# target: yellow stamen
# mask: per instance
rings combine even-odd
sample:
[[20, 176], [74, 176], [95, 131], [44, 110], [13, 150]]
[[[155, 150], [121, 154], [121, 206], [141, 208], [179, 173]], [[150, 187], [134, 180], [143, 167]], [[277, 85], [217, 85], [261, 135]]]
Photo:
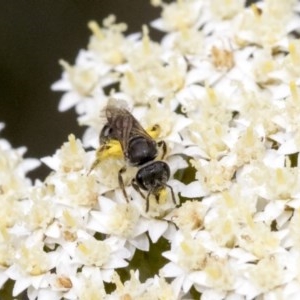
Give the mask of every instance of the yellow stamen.
[[150, 52], [150, 45], [149, 30], [147, 26], [145, 25], [144, 24], [142, 28], [143, 34], [143, 49], [145, 54], [149, 54]]
[[285, 182], [284, 174], [282, 169], [281, 168], [277, 168], [276, 171], [276, 180], [278, 183], [279, 184], [284, 184]]
[[291, 81], [289, 85], [290, 86], [290, 90], [292, 97], [292, 98], [294, 101], [295, 102], [299, 102], [299, 95], [297, 87], [295, 81]]
[[[297, 51], [297, 46], [295, 41], [291, 41], [289, 45], [289, 51], [292, 63], [296, 65], [299, 65], [300, 63], [300, 58], [299, 51]], [[297, 42], [299, 42], [298, 40]]]
[[224, 199], [227, 206], [230, 207], [234, 207], [235, 203], [234, 199], [233, 199], [228, 191], [228, 190], [222, 192], [223, 199]]
[[261, 16], [261, 11], [257, 6], [256, 4], [251, 4], [251, 9], [254, 15], [258, 18]]
[[132, 72], [128, 71], [129, 72], [125, 72], [125, 77], [128, 84], [131, 89], [135, 88], [136, 84], [136, 80], [134, 74]]
[[65, 220], [67, 225], [71, 227], [74, 227], [76, 225], [76, 221], [74, 219], [69, 213], [66, 209], [63, 213], [63, 216]]
[[251, 126], [249, 126], [246, 132], [246, 135], [245, 144], [251, 147], [254, 143], [255, 141], [254, 134], [253, 130]]
[[264, 73], [268, 73], [273, 71], [274, 69], [274, 65], [273, 61], [269, 60], [270, 61], [265, 61], [262, 66], [262, 70]]
[[89, 22], [88, 23], [88, 28], [91, 30], [95, 37], [99, 39], [100, 40], [104, 39], [104, 35], [101, 29], [96, 21], [91, 21]]
[[187, 254], [190, 255], [192, 252], [190, 247], [187, 243], [183, 242], [182, 241], [181, 246], [182, 250]]
[[206, 269], [205, 267], [205, 271], [212, 279], [216, 280], [221, 277], [221, 273], [219, 268], [211, 267], [207, 267]]
[[71, 151], [72, 153], [76, 153], [77, 151], [77, 146], [75, 136], [74, 134], [70, 134], [68, 137], [68, 138], [70, 145]]
[[208, 97], [208, 98], [212, 104], [215, 104], [217, 99], [214, 89], [212, 88], [207, 85], [206, 86], [206, 90]]
[[73, 71], [72, 65], [71, 67], [70, 64], [64, 60], [60, 59], [59, 62], [59, 63], [63, 68], [66, 72], [70, 73], [74, 72]]
[[89, 250], [83, 243], [79, 243], [78, 248], [83, 254], [88, 255], [89, 254]]

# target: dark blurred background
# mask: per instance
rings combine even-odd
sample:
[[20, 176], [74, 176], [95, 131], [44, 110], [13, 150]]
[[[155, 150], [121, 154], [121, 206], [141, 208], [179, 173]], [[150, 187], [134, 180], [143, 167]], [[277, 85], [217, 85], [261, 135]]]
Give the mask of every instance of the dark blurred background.
[[[128, 29], [126, 33], [140, 31], [143, 24], [148, 23], [159, 16], [159, 9], [152, 8], [147, 0], [91, 0], [87, 1], [71, 0], [42, 0], [38, 1], [30, 0], [12, 0], [8, 1], [0, 0], [1, 5], [0, 16], [0, 122], [5, 122], [6, 126], [0, 135], [10, 141], [13, 147], [26, 146], [28, 150], [25, 157], [41, 157], [53, 154], [56, 149], [60, 147], [70, 133], [74, 133], [80, 138], [84, 129], [77, 125], [76, 116], [73, 109], [63, 113], [58, 112], [57, 107], [62, 94], [50, 90], [51, 84], [60, 78], [62, 70], [57, 61], [62, 58], [73, 64], [80, 48], [86, 48], [91, 33], [87, 27], [87, 22], [92, 19], [101, 24], [103, 19], [110, 14], [115, 14], [118, 22], [124, 22], [128, 24]], [[29, 174], [33, 178], [44, 178], [49, 171], [45, 166]]]
[[[160, 10], [149, 5], [150, 0], [90, 0], [86, 1], [72, 0], [42, 0], [38, 1], [30, 0], [0, 0], [0, 88], [0, 122], [6, 122], [6, 127], [0, 135], [10, 141], [13, 147], [26, 146], [28, 150], [25, 157], [34, 157], [38, 158], [53, 154], [62, 144], [70, 133], [74, 133], [78, 137], [82, 136], [83, 129], [77, 125], [76, 116], [73, 109], [60, 114], [57, 109], [61, 94], [50, 90], [51, 84], [60, 78], [62, 70], [57, 61], [62, 58], [73, 64], [79, 50], [86, 47], [91, 33], [87, 27], [87, 22], [92, 19], [101, 24], [103, 18], [113, 13], [117, 16], [117, 22], [124, 22], [128, 24], [128, 29], [127, 33], [140, 31], [142, 25], [148, 23], [159, 16]], [[36, 171], [30, 173], [31, 178], [44, 178], [49, 171], [44, 165]], [[151, 37], [158, 40], [157, 32], [151, 30]]]

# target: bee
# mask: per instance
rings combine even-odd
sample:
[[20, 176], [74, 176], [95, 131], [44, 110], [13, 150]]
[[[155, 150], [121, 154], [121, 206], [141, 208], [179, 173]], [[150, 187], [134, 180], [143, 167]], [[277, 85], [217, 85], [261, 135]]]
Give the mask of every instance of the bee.
[[[167, 183], [170, 177], [170, 169], [167, 163], [161, 160], [155, 160], [158, 155], [158, 149], [162, 147], [162, 160], [167, 150], [165, 141], [156, 142], [153, 137], [157, 134], [159, 126], [155, 125], [150, 129], [149, 133], [145, 130], [131, 113], [124, 107], [120, 105], [121, 101], [110, 101], [105, 109], [105, 113], [107, 122], [102, 129], [100, 135], [100, 149], [96, 152], [97, 158], [92, 166], [91, 170], [94, 169], [99, 162], [107, 157], [114, 157], [118, 158], [123, 155], [128, 164], [138, 168], [135, 178], [131, 182], [133, 187], [146, 201], [146, 213], [149, 209], [149, 199], [152, 194], [158, 203], [160, 195], [167, 187], [171, 192], [172, 201], [176, 204], [173, 188]], [[123, 174], [127, 169], [125, 165], [118, 171], [118, 182], [124, 196], [128, 203], [128, 196], [126, 192], [123, 178]], [[142, 190], [147, 192], [146, 197], [143, 193]]]

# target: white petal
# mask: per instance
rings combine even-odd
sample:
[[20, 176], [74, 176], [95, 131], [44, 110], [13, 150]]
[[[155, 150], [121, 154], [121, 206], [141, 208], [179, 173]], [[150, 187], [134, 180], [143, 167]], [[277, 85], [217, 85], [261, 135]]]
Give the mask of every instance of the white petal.
[[33, 276], [31, 281], [31, 285], [36, 289], [40, 288], [42, 282], [44, 278], [44, 275], [40, 275], [38, 276]]
[[183, 282], [182, 288], [185, 294], [186, 293], [191, 289], [191, 288], [194, 283], [192, 279], [191, 281], [191, 275], [187, 276]]
[[132, 244], [138, 249], [144, 251], [149, 251], [149, 241], [148, 237], [144, 234], [141, 235], [137, 237], [134, 238], [136, 239], [131, 240], [131, 244]]
[[24, 277], [24, 278], [16, 280], [14, 286], [13, 291], [13, 295], [14, 297], [18, 295], [31, 285], [31, 281], [30, 277]]
[[73, 92], [66, 92], [62, 97], [60, 101], [59, 106], [58, 108], [60, 112], [66, 111], [67, 110], [74, 106], [74, 105], [80, 101], [81, 97], [77, 93]]
[[284, 212], [285, 207], [285, 203], [283, 201], [277, 200], [279, 201], [272, 201], [266, 205], [266, 206], [263, 212], [259, 213], [257, 219], [255, 218], [257, 221], [263, 222], [267, 222], [265, 223], [271, 222], [277, 218], [280, 214]]
[[229, 255], [237, 260], [237, 264], [247, 263], [248, 262], [254, 261], [258, 258], [257, 257], [246, 251], [240, 248], [232, 248], [234, 249], [230, 250]]
[[161, 18], [160, 18], [158, 19], [157, 19], [153, 21], [150, 23], [151, 27], [152, 27], [161, 31], [168, 31], [168, 29], [165, 24]]
[[[226, 292], [222, 292], [217, 290], [210, 289], [202, 292], [201, 296], [201, 300], [220, 300], [225, 298], [225, 296], [227, 300], [228, 298], [226, 296]], [[236, 300], [239, 298], [233, 298]]]
[[245, 299], [254, 299], [260, 292], [257, 287], [248, 280], [240, 279], [237, 286], [236, 291], [239, 294], [244, 295], [248, 298]]
[[58, 170], [59, 168], [60, 162], [56, 157], [52, 157], [48, 156], [49, 157], [45, 157], [41, 158], [41, 161], [46, 165], [53, 170]]
[[20, 165], [23, 171], [26, 173], [29, 171], [33, 170], [41, 165], [41, 163], [38, 159], [30, 158], [26, 158], [26, 159], [22, 161]]
[[[142, 218], [139, 219], [134, 229], [133, 236], [137, 236], [141, 235], [146, 232], [149, 228], [149, 220], [146, 219], [142, 217]], [[138, 199], [144, 202], [144, 199], [141, 199], [141, 197]]]
[[1, 271], [0, 274], [0, 290], [2, 288], [3, 284], [7, 281], [8, 277], [6, 273], [5, 275], [5, 272]]
[[168, 228], [168, 224], [166, 221], [156, 220], [155, 221], [154, 219], [150, 221], [149, 226], [149, 230], [148, 230], [150, 238], [153, 243], [156, 243], [158, 240], [164, 233], [167, 229]]
[[194, 181], [186, 185], [185, 184], [181, 184], [179, 189], [181, 194], [183, 197], [192, 198], [202, 197], [208, 194], [208, 193], [203, 187], [199, 181]]
[[278, 152], [278, 153], [283, 154], [290, 154], [294, 153], [299, 152], [299, 146], [295, 144], [295, 140], [294, 139], [290, 139], [279, 147]]
[[122, 268], [128, 266], [128, 262], [125, 260], [121, 258], [116, 255], [102, 267], [105, 269], [111, 269]]
[[50, 289], [40, 289], [38, 292], [38, 299], [41, 300], [57, 300], [61, 299], [62, 296], [60, 292], [56, 291], [54, 291], [49, 288]]
[[103, 281], [107, 282], [111, 282], [113, 274], [114, 274], [114, 270], [113, 269], [110, 269], [106, 270], [102, 270], [102, 275]]
[[207, 286], [207, 282], [206, 277], [207, 277], [205, 273], [206, 272], [200, 271], [196, 271], [198, 272], [194, 272], [189, 275], [189, 279], [195, 283], [203, 286]]
[[171, 262], [169, 263], [168, 263], [161, 269], [160, 270], [160, 275], [161, 273], [163, 277], [177, 277], [183, 274], [183, 270], [175, 264]]
[[61, 79], [55, 82], [51, 85], [51, 90], [56, 91], [67, 91], [72, 89], [72, 85], [71, 84], [67, 78], [67, 76], [66, 72], [64, 72]]
[[87, 227], [89, 229], [91, 229], [97, 232], [106, 233], [104, 234], [109, 234], [110, 232], [109, 228], [107, 226], [109, 223], [111, 216], [107, 214], [100, 212], [93, 211], [91, 212], [91, 216], [92, 216], [88, 222]]
[[266, 154], [265, 159], [264, 157], [263, 162], [268, 166], [274, 168], [278, 168], [283, 167], [285, 162], [285, 159], [284, 155], [280, 154], [275, 150], [271, 149], [267, 151]]
[[57, 239], [58, 238], [60, 237], [60, 229], [57, 223], [54, 223], [50, 225], [47, 229], [45, 233], [46, 236]]

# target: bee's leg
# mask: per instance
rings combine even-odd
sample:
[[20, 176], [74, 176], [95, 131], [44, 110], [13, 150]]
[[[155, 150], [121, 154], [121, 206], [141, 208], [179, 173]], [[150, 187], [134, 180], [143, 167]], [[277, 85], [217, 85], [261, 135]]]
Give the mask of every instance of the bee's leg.
[[90, 169], [87, 174], [88, 176], [98, 165], [99, 163], [100, 165], [100, 160], [98, 159], [96, 159], [93, 163]]
[[150, 211], [149, 210], [149, 201], [151, 193], [151, 190], [150, 190], [147, 195], [146, 200], [146, 212]]
[[142, 192], [140, 188], [135, 179], [133, 179], [131, 183], [134, 189], [140, 194], [143, 199], [144, 199], [146, 198], [144, 194]]
[[97, 151], [96, 149], [96, 158], [87, 174], [88, 175], [98, 166], [105, 156], [105, 154], [107, 150], [107, 145], [105, 145], [101, 146]]
[[159, 203], [160, 198], [160, 194], [158, 192], [156, 195], [155, 193], [155, 198], [157, 203]]
[[157, 144], [158, 146], [162, 148], [162, 155], [161, 159], [163, 160], [165, 156], [167, 151], [167, 147], [165, 141], [159, 141]]
[[126, 166], [125, 166], [121, 168], [118, 173], [118, 179], [119, 185], [122, 190], [123, 195], [127, 202], [129, 202], [128, 197], [126, 192], [124, 183], [122, 175], [126, 170]]
[[143, 199], [146, 199], [146, 212], [148, 212], [149, 208], [149, 198], [151, 193], [150, 191], [147, 195], [147, 197], [143, 194], [138, 184], [137, 184], [135, 179], [132, 180], [132, 185], [136, 191], [140, 194]]
[[151, 192], [150, 190], [148, 193], [146, 198], [145, 196], [142, 192], [140, 188], [135, 179], [132, 180], [132, 185], [135, 190], [140, 194], [142, 198], [146, 199], [146, 212], [148, 212], [149, 208], [149, 199]]
[[177, 205], [175, 198], [175, 195], [173, 189], [170, 185], [166, 184], [164, 185], [169, 188], [171, 192], [171, 194], [172, 200], [175, 205]]

